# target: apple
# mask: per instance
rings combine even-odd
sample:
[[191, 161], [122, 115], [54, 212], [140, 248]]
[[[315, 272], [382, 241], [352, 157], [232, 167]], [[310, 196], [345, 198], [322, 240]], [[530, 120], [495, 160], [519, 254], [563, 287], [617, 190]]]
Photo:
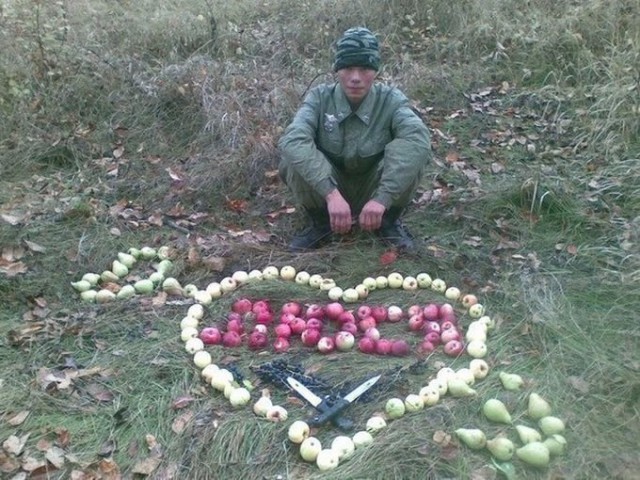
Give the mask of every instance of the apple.
[[340, 286], [335, 286], [328, 290], [328, 295], [329, 299], [333, 301], [337, 301], [341, 299], [343, 294], [343, 290]]
[[249, 336], [248, 341], [248, 345], [251, 350], [259, 350], [264, 348], [268, 343], [268, 336], [264, 333], [254, 330]]
[[194, 354], [199, 351], [204, 349], [204, 344], [200, 338], [196, 337], [192, 337], [194, 338], [189, 338], [185, 343], [185, 349], [188, 353], [193, 354]]
[[387, 311], [387, 315], [388, 321], [392, 322], [396, 322], [400, 321], [403, 317], [404, 313], [400, 307], [395, 305], [392, 305], [388, 307]]
[[222, 340], [222, 344], [226, 347], [237, 347], [242, 344], [242, 340], [241, 336], [238, 332], [234, 331], [228, 331], [223, 334]]
[[213, 388], [221, 392], [223, 392], [227, 386], [234, 381], [233, 375], [228, 369], [218, 369], [211, 372], [211, 376], [210, 383]]
[[423, 316], [423, 307], [419, 305], [415, 304], [410, 306], [407, 310], [407, 315], [410, 317], [416, 315]]
[[424, 326], [424, 320], [422, 316], [420, 315], [412, 315], [409, 319], [408, 324], [408, 328], [412, 331], [417, 332], [422, 330]]
[[314, 288], [319, 289], [323, 279], [321, 275], [317, 274], [313, 274], [309, 277], [309, 281], [308, 283], [310, 287]]
[[440, 394], [438, 389], [431, 385], [426, 386], [421, 388], [418, 394], [419, 394], [423, 401], [423, 405], [426, 407], [435, 405], [439, 400]]
[[323, 278], [321, 282], [320, 281], [319, 290], [328, 292], [332, 289], [336, 287], [336, 284], [334, 280], [329, 278]]
[[445, 384], [449, 380], [456, 377], [456, 373], [454, 369], [450, 367], [441, 367], [436, 374], [436, 378], [445, 382]]
[[373, 327], [377, 327], [377, 323], [373, 317], [370, 316], [363, 319], [358, 322], [358, 327], [360, 331], [364, 332], [368, 329]]
[[187, 312], [187, 316], [189, 316], [195, 318], [199, 320], [203, 318], [205, 312], [203, 306], [199, 304], [193, 304], [188, 308]]
[[309, 284], [310, 276], [311, 275], [307, 272], [305, 271], [301, 271], [296, 274], [294, 281], [298, 284], [301, 285], [305, 285]]
[[489, 371], [489, 366], [485, 360], [478, 358], [472, 359], [469, 365], [469, 369], [473, 374], [476, 380], [484, 379], [488, 375]]
[[263, 311], [271, 311], [271, 307], [268, 300], [258, 300], [253, 303], [252, 311], [257, 314], [258, 312]]
[[256, 331], [262, 333], [266, 335], [268, 334], [268, 329], [266, 325], [262, 324], [257, 324], [253, 326], [253, 331]]
[[311, 318], [307, 320], [306, 324], [306, 328], [311, 328], [316, 329], [320, 331], [322, 331], [324, 327], [324, 324], [322, 320], [318, 318]]
[[495, 326], [495, 320], [488, 316], [485, 315], [476, 320], [486, 326], [487, 330], [487, 331], [492, 330]]
[[287, 338], [291, 337], [292, 332], [291, 328], [288, 324], [284, 323], [281, 323], [275, 326], [275, 333], [277, 337], [282, 337]]
[[320, 441], [315, 437], [309, 436], [300, 444], [300, 448], [299, 452], [303, 460], [309, 462], [315, 462], [318, 455], [322, 449]]
[[459, 299], [461, 294], [461, 290], [456, 287], [450, 287], [446, 289], [444, 294], [447, 299], [452, 300], [454, 301]]
[[419, 288], [427, 288], [431, 286], [432, 280], [431, 276], [428, 274], [423, 272], [416, 275], [416, 280], [418, 284]]
[[424, 400], [420, 395], [416, 394], [408, 394], [405, 398], [404, 402], [406, 411], [411, 413], [416, 412], [424, 408]]
[[362, 430], [355, 433], [352, 438], [354, 445], [356, 449], [371, 445], [373, 442], [373, 436], [367, 430]]
[[387, 276], [388, 284], [389, 288], [396, 289], [402, 288], [403, 284], [404, 278], [400, 273], [396, 272], [392, 272]]
[[303, 318], [299, 317], [295, 317], [290, 323], [289, 325], [291, 329], [292, 335], [300, 335], [307, 327], [306, 321]]
[[352, 333], [344, 331], [339, 331], [335, 336], [335, 345], [338, 351], [348, 351], [352, 349], [354, 345], [355, 341], [355, 337]]
[[363, 279], [362, 284], [370, 291], [375, 290], [377, 287], [377, 283], [375, 278], [371, 277], [365, 277], [367, 278]]
[[487, 338], [486, 328], [482, 325], [476, 325], [475, 327], [473, 323], [468, 326], [468, 327], [465, 333], [465, 338], [467, 342], [478, 341], [486, 342]]
[[280, 317], [279, 323], [289, 325], [296, 317], [297, 316], [292, 313], [282, 313]]
[[437, 321], [439, 318], [439, 311], [440, 309], [438, 305], [434, 303], [430, 303], [425, 306], [423, 310], [423, 315], [425, 319], [425, 320], [432, 321]]
[[342, 298], [342, 300], [346, 303], [355, 303], [359, 301], [360, 297], [356, 289], [354, 288], [348, 288], [343, 291]]
[[275, 352], [279, 353], [283, 353], [289, 350], [290, 344], [288, 339], [283, 337], [277, 337], [273, 345]]
[[280, 273], [278, 268], [276, 266], [270, 265], [266, 267], [262, 270], [263, 275], [264, 280], [270, 280], [278, 278]]
[[470, 307], [478, 302], [478, 300], [476, 296], [472, 294], [466, 294], [462, 297], [461, 301], [462, 305], [466, 308]]
[[418, 352], [421, 354], [429, 354], [435, 351], [436, 350], [436, 346], [434, 344], [427, 340], [423, 340], [420, 344], [418, 348]]
[[448, 382], [441, 379], [435, 378], [437, 379], [432, 379], [428, 384], [428, 386], [433, 388], [437, 390], [439, 393], [440, 397], [444, 396], [447, 393], [448, 389]]
[[199, 323], [199, 320], [193, 317], [189, 316], [186, 316], [181, 320], [180, 325], [181, 330], [182, 330], [188, 327], [194, 328], [198, 328], [197, 327]]
[[446, 316], [448, 320], [448, 317], [455, 316], [455, 310], [453, 306], [449, 303], [443, 303], [439, 308], [439, 319], [441, 320], [445, 319]]
[[228, 320], [226, 326], [226, 330], [229, 331], [235, 332], [241, 335], [244, 331], [244, 325], [242, 321], [243, 320], [234, 319], [230, 319], [232, 320]]
[[362, 284], [357, 284], [354, 288], [358, 294], [360, 299], [362, 300], [368, 297], [369, 293], [369, 288]]
[[475, 381], [475, 376], [472, 371], [468, 368], [461, 368], [456, 371], [456, 377], [464, 381], [467, 385], [471, 386], [474, 385]]
[[343, 435], [339, 435], [333, 439], [331, 445], [331, 449], [338, 453], [339, 460], [347, 459], [351, 457], [355, 450], [355, 445], [351, 437]]
[[385, 276], [379, 276], [377, 277], [376, 278], [376, 289], [383, 289], [388, 287], [388, 278]]
[[356, 318], [352, 310], [344, 310], [338, 317], [337, 319], [338, 323], [343, 324], [348, 322], [352, 323], [356, 323]]
[[318, 304], [311, 304], [307, 306], [304, 316], [304, 318], [308, 320], [312, 318], [321, 319], [323, 318], [325, 314], [324, 310], [322, 306]]
[[288, 429], [288, 437], [290, 441], [297, 444], [301, 444], [304, 440], [308, 438], [310, 434], [310, 429], [309, 425], [305, 422], [301, 420], [297, 420], [290, 425]]
[[459, 332], [456, 328], [450, 328], [445, 330], [441, 331], [440, 336], [441, 342], [445, 344], [446, 344], [450, 341], [457, 340], [459, 341], [461, 338], [461, 336]]
[[220, 287], [223, 293], [227, 293], [235, 290], [238, 286], [238, 284], [233, 278], [229, 277], [224, 277], [220, 282]]
[[359, 330], [358, 329], [357, 325], [353, 322], [345, 322], [340, 326], [340, 330], [348, 332], [355, 336], [356, 336]]
[[194, 355], [193, 359], [195, 366], [201, 369], [205, 368], [208, 365], [212, 363], [212, 358], [210, 353], [203, 350], [198, 350]]
[[440, 323], [440, 331], [442, 332], [446, 330], [454, 329], [458, 329], [457, 328], [456, 324], [449, 320], [445, 320]]
[[[208, 305], [211, 304], [213, 299], [211, 295], [205, 290], [197, 290], [197, 291], [193, 293], [193, 297], [196, 302], [204, 305]], [[142, 282], [140, 281], [135, 284]], [[140, 293], [145, 293], [143, 292], [137, 292]]]
[[425, 335], [423, 340], [429, 342], [433, 345], [437, 347], [441, 342], [441, 338], [439, 333], [435, 331], [430, 331]]
[[372, 310], [370, 306], [366, 305], [360, 305], [356, 310], [355, 314], [357, 319], [361, 320], [367, 317], [371, 317]]
[[281, 308], [281, 313], [284, 314], [291, 314], [294, 316], [298, 316], [301, 314], [302, 310], [302, 306], [300, 303], [291, 301], [293, 302], [285, 302]]
[[267, 325], [271, 325], [273, 323], [274, 317], [273, 313], [271, 311], [263, 310], [255, 314], [255, 322], [261, 324]]
[[316, 460], [316, 464], [319, 470], [324, 471], [332, 470], [336, 468], [339, 464], [339, 453], [330, 448], [328, 449], [322, 449], [318, 454]]
[[252, 302], [246, 298], [242, 298], [235, 301], [232, 305], [232, 311], [240, 314], [244, 314], [252, 311], [252, 306], [253, 308]]
[[406, 356], [409, 352], [409, 345], [405, 340], [399, 339], [397, 340], [393, 340], [391, 344], [391, 354], [395, 356]]
[[194, 338], [198, 337], [198, 332], [197, 328], [193, 327], [185, 327], [185, 328], [181, 330], [181, 340], [185, 342], [192, 338]]
[[472, 357], [477, 359], [485, 357], [487, 353], [487, 347], [485, 342], [480, 340], [471, 340], [467, 345], [466, 349], [468, 354]]
[[366, 422], [365, 427], [367, 432], [374, 434], [385, 428], [387, 425], [386, 420], [382, 416], [376, 415], [369, 418]]
[[402, 285], [401, 285], [404, 290], [411, 291], [417, 290], [418, 286], [417, 280], [413, 277], [412, 276], [408, 276], [403, 279]]
[[293, 266], [287, 265], [283, 266], [280, 270], [280, 277], [284, 280], [291, 281], [295, 279], [297, 273], [295, 268]]
[[460, 355], [464, 349], [463, 343], [457, 340], [452, 340], [444, 345], [444, 351], [447, 355], [456, 357]]
[[424, 330], [426, 333], [435, 332], [439, 334], [441, 333], [442, 329], [441, 330], [441, 325], [436, 321], [428, 321], [424, 323]]
[[311, 347], [315, 347], [322, 336], [321, 332], [317, 329], [313, 329], [305, 328], [300, 335], [302, 342], [305, 346]]
[[484, 314], [484, 308], [482, 304], [476, 303], [470, 307], [468, 311], [469, 315], [473, 318], [479, 318], [483, 316]]
[[369, 337], [362, 337], [358, 342], [358, 348], [361, 352], [366, 353], [368, 354], [373, 353], [376, 351], [376, 340], [373, 339]]
[[342, 304], [336, 301], [328, 304], [324, 307], [324, 311], [328, 319], [333, 320], [337, 320], [345, 312], [344, 308]]
[[249, 276], [247, 272], [242, 270], [240, 270], [234, 272], [231, 277], [234, 281], [235, 280], [238, 285], [241, 285], [248, 282]]
[[441, 293], [445, 292], [447, 287], [445, 281], [439, 278], [437, 278], [432, 280], [431, 285], [431, 289], [434, 291]]
[[334, 351], [336, 346], [333, 337], [324, 336], [319, 339], [317, 346], [317, 350], [321, 353], [325, 354], [330, 353]]
[[405, 404], [402, 399], [398, 398], [391, 398], [387, 400], [385, 406], [385, 410], [386, 414], [389, 419], [396, 419], [401, 417], [405, 414], [406, 410]]
[[388, 316], [387, 308], [385, 306], [381, 305], [376, 305], [378, 306], [373, 306], [371, 309], [371, 316], [375, 319], [378, 324], [387, 320]]
[[222, 340], [222, 334], [218, 328], [214, 327], [204, 327], [200, 332], [199, 336], [203, 343], [207, 345], [213, 345], [220, 344]]
[[202, 369], [201, 374], [202, 377], [205, 381], [206, 382], [210, 384], [213, 374], [220, 369], [216, 364], [210, 363]]
[[389, 355], [391, 352], [392, 343], [391, 340], [390, 340], [382, 338], [377, 341], [376, 342], [376, 353], [379, 355]]
[[246, 280], [250, 283], [254, 283], [263, 280], [263, 275], [262, 271], [255, 269], [251, 270], [248, 274], [248, 280]]

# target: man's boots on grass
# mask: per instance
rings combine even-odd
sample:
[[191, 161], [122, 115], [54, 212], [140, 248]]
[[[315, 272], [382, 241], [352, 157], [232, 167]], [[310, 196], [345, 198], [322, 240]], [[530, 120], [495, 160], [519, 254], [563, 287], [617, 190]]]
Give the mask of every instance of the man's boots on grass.
[[400, 250], [412, 250], [414, 247], [414, 242], [412, 236], [400, 220], [402, 209], [398, 207], [391, 207], [383, 214], [382, 224], [380, 228], [377, 232], [381, 239], [390, 245]]
[[331, 234], [331, 230], [328, 211], [320, 209], [307, 209], [305, 211], [308, 221], [308, 225], [301, 231], [295, 234], [289, 245], [290, 250], [295, 252], [318, 248], [329, 240]]

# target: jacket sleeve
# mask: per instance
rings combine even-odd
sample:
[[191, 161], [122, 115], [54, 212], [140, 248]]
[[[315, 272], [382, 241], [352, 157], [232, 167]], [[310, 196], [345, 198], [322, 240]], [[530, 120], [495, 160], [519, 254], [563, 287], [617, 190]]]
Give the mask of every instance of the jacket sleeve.
[[316, 139], [321, 107], [320, 93], [317, 89], [310, 92], [297, 112], [292, 122], [285, 130], [278, 143], [278, 147], [284, 161], [289, 163], [317, 193], [324, 197], [335, 188], [335, 183], [332, 177], [332, 167], [328, 159], [316, 146]]
[[431, 158], [430, 134], [427, 127], [405, 102], [395, 110], [392, 119], [392, 126], [393, 140], [386, 145], [383, 160], [384, 164], [380, 184], [372, 197], [387, 208], [414, 184], [417, 177], [421, 175], [425, 166]]

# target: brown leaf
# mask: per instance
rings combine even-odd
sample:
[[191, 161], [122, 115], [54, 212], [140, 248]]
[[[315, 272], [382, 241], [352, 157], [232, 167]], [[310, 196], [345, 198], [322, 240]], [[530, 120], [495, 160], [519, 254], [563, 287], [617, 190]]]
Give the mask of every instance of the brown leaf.
[[195, 399], [194, 397], [188, 395], [184, 395], [175, 399], [172, 403], [171, 408], [175, 410], [181, 409], [185, 408], [191, 404]]
[[117, 463], [111, 459], [105, 458], [99, 462], [99, 472], [101, 473], [100, 480], [121, 480], [120, 470]]
[[28, 472], [33, 472], [36, 470], [46, 466], [46, 461], [43, 459], [39, 459], [31, 456], [27, 456], [22, 458], [22, 463], [21, 465], [22, 469]]
[[87, 385], [86, 390], [92, 397], [100, 402], [109, 402], [113, 401], [114, 397], [113, 393], [102, 385], [95, 383]]
[[566, 248], [567, 252], [572, 255], [577, 255], [578, 251], [578, 250], [577, 246], [573, 244], [569, 244]]
[[432, 438], [434, 442], [440, 445], [444, 446], [448, 445], [451, 441], [451, 435], [442, 430], [439, 430], [435, 431]]
[[36, 444], [36, 449], [40, 451], [44, 452], [51, 448], [53, 445], [51, 441], [43, 438], [43, 439], [38, 440]]
[[0, 449], [0, 472], [5, 473], [10, 473], [20, 468], [20, 464], [18, 460], [12, 455], [5, 451]]
[[216, 272], [220, 272], [224, 270], [226, 262], [224, 258], [216, 256], [209, 256], [202, 259], [202, 264], [208, 269]]
[[139, 461], [134, 465], [132, 472], [136, 474], [149, 475], [153, 473], [157, 468], [160, 464], [162, 460], [157, 457], [149, 457]]
[[187, 410], [174, 419], [172, 423], [172, 431], [177, 434], [181, 434], [193, 418], [194, 416], [194, 412], [190, 410]]
[[30, 414], [30, 411], [28, 411], [24, 410], [14, 415], [7, 420], [7, 423], [12, 426], [17, 426], [22, 424]]
[[109, 439], [102, 443], [98, 452], [98, 456], [106, 458], [112, 456], [114, 452], [116, 452], [118, 447], [116, 439]]
[[58, 445], [62, 448], [64, 448], [69, 444], [70, 440], [70, 434], [68, 430], [60, 427], [55, 430], [56, 436], [56, 441]]
[[380, 261], [381, 265], [389, 265], [393, 263], [397, 260], [398, 256], [398, 253], [394, 250], [386, 250], [380, 257]]
[[590, 387], [588, 382], [581, 377], [574, 376], [570, 376], [567, 380], [570, 386], [579, 392], [583, 394], [589, 393]]
[[11, 278], [28, 271], [28, 267], [24, 263], [20, 261], [18, 262], [8, 263], [4, 261], [0, 260], [0, 273], [4, 274], [9, 278]]

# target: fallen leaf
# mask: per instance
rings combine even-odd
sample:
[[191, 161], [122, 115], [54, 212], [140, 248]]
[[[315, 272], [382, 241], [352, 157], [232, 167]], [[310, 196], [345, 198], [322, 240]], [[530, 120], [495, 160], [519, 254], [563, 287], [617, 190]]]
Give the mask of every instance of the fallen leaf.
[[25, 410], [18, 413], [14, 415], [7, 420], [7, 423], [12, 426], [17, 426], [22, 424], [26, 419], [29, 416], [30, 412]]
[[27, 265], [20, 261], [21, 262], [16, 262], [10, 263], [0, 262], [0, 273], [4, 273], [7, 277], [11, 278], [23, 273], [27, 273], [28, 269]]
[[43, 459], [39, 459], [31, 456], [27, 456], [22, 458], [22, 463], [21, 465], [22, 469], [28, 472], [33, 472], [36, 470], [46, 466], [46, 461]]
[[172, 403], [171, 408], [175, 410], [181, 409], [185, 408], [191, 404], [195, 399], [194, 397], [188, 395], [184, 395], [175, 399]]
[[56, 436], [56, 441], [59, 446], [63, 448], [64, 448], [69, 444], [70, 440], [70, 434], [68, 430], [64, 428], [58, 428], [55, 430]]
[[45, 458], [54, 466], [59, 469], [63, 467], [65, 462], [65, 452], [60, 448], [54, 446], [47, 450], [45, 454]]
[[14, 214], [6, 214], [2, 213], [4, 214], [0, 214], [0, 218], [6, 222], [13, 226], [15, 226], [23, 222], [23, 221], [27, 216], [27, 214], [22, 214], [18, 215]]
[[451, 435], [442, 430], [438, 430], [436, 431], [435, 431], [432, 438], [435, 443], [445, 446], [449, 444], [451, 440]]
[[46, 252], [46, 248], [34, 242], [32, 242], [28, 240], [24, 240], [25, 245], [33, 252], [42, 253]]
[[160, 464], [162, 460], [157, 457], [149, 457], [139, 461], [134, 465], [132, 472], [136, 474], [149, 475], [153, 473], [157, 468]]
[[3, 443], [3, 447], [6, 452], [17, 456], [17, 455], [21, 454], [25, 444], [31, 434], [29, 432], [21, 437], [14, 435], [9, 436]]
[[380, 257], [380, 261], [381, 265], [387, 265], [391, 264], [396, 261], [398, 257], [398, 253], [394, 250], [386, 250]]
[[184, 412], [173, 420], [172, 425], [172, 431], [177, 434], [181, 434], [193, 418], [194, 416], [194, 412], [190, 410]]
[[10, 473], [20, 468], [20, 464], [18, 460], [12, 455], [5, 451], [0, 449], [0, 472], [5, 473]]

